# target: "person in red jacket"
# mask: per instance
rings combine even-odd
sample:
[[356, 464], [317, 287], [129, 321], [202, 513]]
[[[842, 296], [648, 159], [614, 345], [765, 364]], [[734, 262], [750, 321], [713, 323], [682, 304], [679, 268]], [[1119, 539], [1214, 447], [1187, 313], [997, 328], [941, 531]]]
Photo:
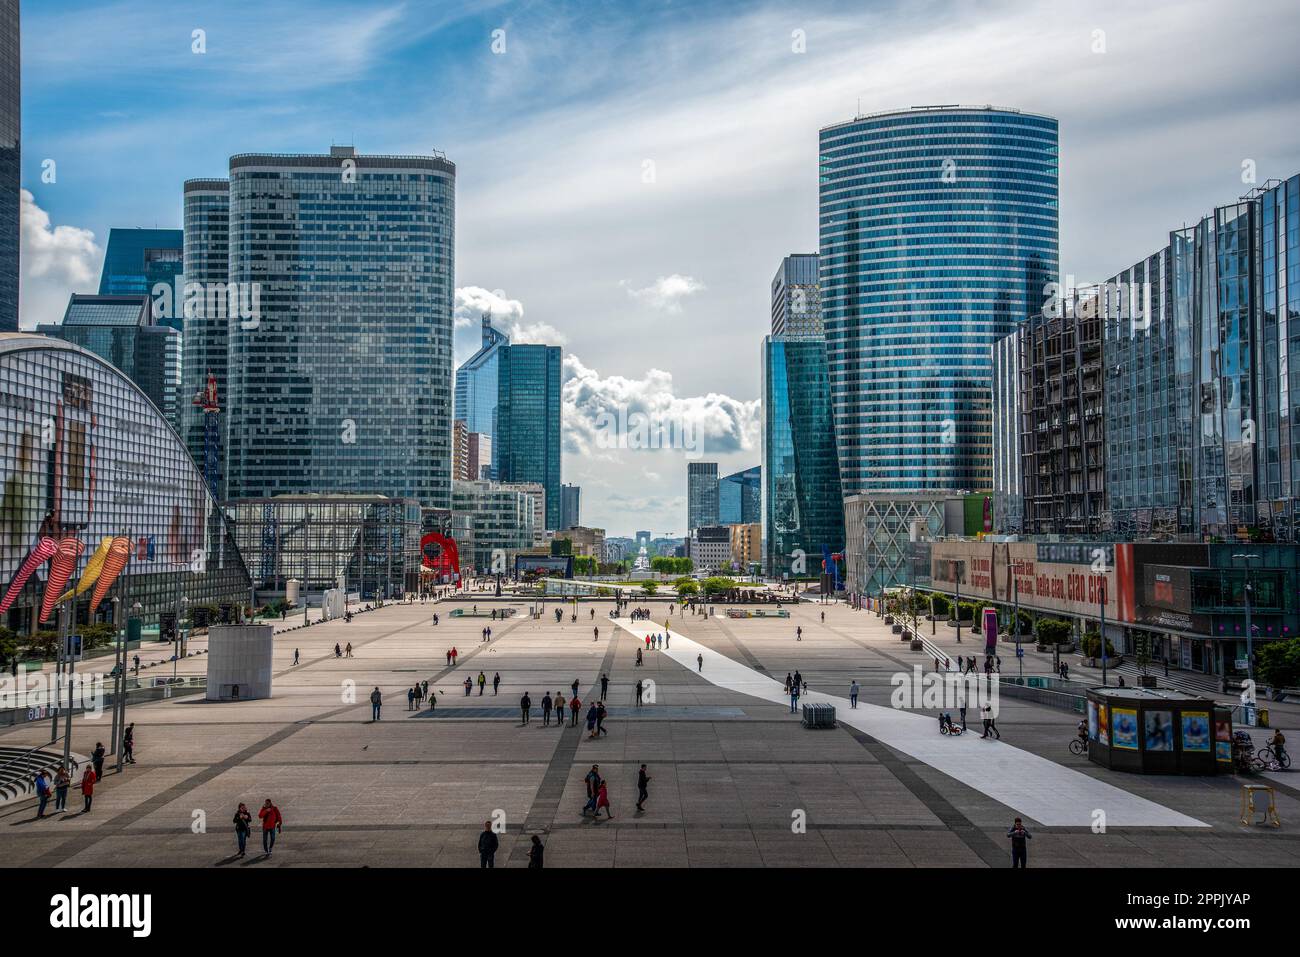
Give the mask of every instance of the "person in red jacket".
[[282, 829], [283, 819], [279, 810], [268, 797], [258, 815], [262, 823], [262, 841], [265, 855], [269, 857], [272, 852], [277, 833]]
[[97, 776], [92, 766], [87, 765], [80, 784], [80, 788], [83, 794], [84, 802], [84, 808], [83, 813], [88, 813], [91, 809], [93, 797], [94, 786], [97, 780]]

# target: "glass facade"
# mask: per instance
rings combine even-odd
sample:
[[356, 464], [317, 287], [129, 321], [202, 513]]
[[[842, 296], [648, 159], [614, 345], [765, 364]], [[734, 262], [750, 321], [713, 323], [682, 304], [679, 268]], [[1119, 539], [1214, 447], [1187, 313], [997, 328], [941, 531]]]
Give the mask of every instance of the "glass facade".
[[839, 469], [834, 437], [825, 341], [819, 338], [787, 339], [768, 337], [763, 346], [763, 481], [765, 504], [766, 573], [779, 577], [793, 571], [797, 550], [806, 554], [806, 574], [817, 574], [824, 546], [837, 553], [844, 547], [844, 518]]
[[238, 501], [227, 510], [241, 554], [246, 555], [250, 572], [259, 588], [283, 593], [287, 579], [306, 580], [309, 593], [336, 587], [359, 593], [364, 600], [379, 597], [396, 598], [419, 587], [422, 511], [418, 501], [363, 495], [346, 496], [308, 495]]
[[498, 371], [497, 432], [493, 437], [493, 455], [498, 478], [505, 483], [539, 482], [546, 492], [545, 512], [546, 530], [559, 529], [561, 517], [561, 351], [559, 347], [536, 344], [500, 346], [497, 353]]
[[[180, 413], [182, 426], [180, 430], [192, 457], [201, 470], [208, 471], [207, 455], [212, 454], [212, 479], [220, 497], [225, 498], [225, 439], [222, 430], [216, 420], [210, 425], [202, 408], [192, 401], [207, 388], [209, 374], [215, 380], [218, 404], [224, 404], [228, 395], [227, 356], [227, 315], [209, 315], [207, 309], [182, 308], [184, 332]], [[229, 203], [229, 181], [222, 179], [196, 179], [185, 182], [183, 191], [184, 219], [184, 273], [187, 282], [203, 289], [226, 284], [228, 275]]]
[[846, 494], [988, 489], [992, 483], [990, 385], [992, 344], [1012, 333], [1015, 323], [1039, 310], [1058, 271], [1058, 123], [1052, 118], [989, 108], [928, 107], [863, 117], [820, 130], [820, 288], [841, 478]]
[[[45, 539], [81, 541], [82, 549], [70, 580], [77, 581], [92, 555], [108, 540], [123, 538], [129, 548], [126, 566], [97, 612], [101, 621], [111, 614], [111, 597], [121, 598], [129, 608], [138, 602], [142, 619], [156, 621], [160, 612], [194, 604], [247, 602], [250, 580], [228, 528], [180, 440], [154, 404], [128, 378], [97, 355], [60, 340], [32, 334], [0, 334], [0, 528], [0, 579], [8, 590]], [[42, 562], [16, 592], [3, 624], [28, 633], [47, 586], [47, 564]], [[77, 621], [88, 621], [89, 601], [78, 601]], [[39, 627], [52, 627], [53, 617]]]
[[688, 515], [687, 524], [688, 532], [699, 527], [717, 525], [719, 520], [718, 475], [718, 463], [704, 462], [688, 462], [688, 484], [687, 495]]
[[170, 424], [177, 421], [177, 395], [180, 373], [181, 336], [174, 328], [164, 325], [153, 325], [152, 302], [147, 295], [95, 296], [73, 294], [60, 325], [37, 326], [38, 332], [68, 341], [87, 349], [109, 362], [128, 376], [163, 413]]
[[1263, 190], [1260, 197], [1262, 234], [1262, 371], [1266, 426], [1277, 426], [1267, 430], [1263, 483], [1271, 523], [1279, 540], [1300, 542], [1300, 174]]
[[0, 3], [0, 332], [16, 332], [19, 327], [19, 260], [21, 165], [21, 59], [19, 2]]
[[722, 478], [718, 482], [718, 503], [719, 523], [724, 525], [761, 523], [762, 519], [761, 501], [762, 497], [761, 466], [755, 466]]
[[179, 229], [135, 229], [111, 228], [106, 249], [99, 290], [100, 295], [153, 295], [156, 286], [161, 283], [171, 288], [169, 307], [156, 316], [157, 322], [183, 332], [182, 310], [173, 306], [183, 299], [183, 231]]
[[465, 421], [467, 432], [493, 436], [497, 429], [498, 377], [498, 349], [508, 343], [508, 338], [491, 327], [488, 316], [482, 319], [481, 348], [455, 371], [454, 418]]
[[771, 335], [776, 336], [802, 337], [824, 335], [818, 286], [818, 258], [816, 254], [795, 254], [784, 258], [773, 280], [771, 291]]
[[[487, 481], [453, 482], [453, 528], [459, 548], [462, 575], [504, 573], [513, 569], [515, 554], [532, 550], [535, 535], [534, 518], [535, 498], [526, 492]], [[494, 566], [494, 557], [500, 560]]]
[[563, 484], [561, 491], [561, 520], [560, 529], [566, 529], [581, 526], [581, 512], [580, 508], [581, 494], [581, 488], [575, 485]]
[[450, 506], [452, 454], [452, 330], [455, 166], [440, 156], [366, 156], [335, 146], [329, 155], [236, 155], [230, 159], [229, 282], [239, 290], [257, 291], [258, 315], [229, 318], [227, 351], [229, 387], [224, 405], [227, 445], [227, 494], [230, 500], [309, 492], [377, 493], [437, 508]]

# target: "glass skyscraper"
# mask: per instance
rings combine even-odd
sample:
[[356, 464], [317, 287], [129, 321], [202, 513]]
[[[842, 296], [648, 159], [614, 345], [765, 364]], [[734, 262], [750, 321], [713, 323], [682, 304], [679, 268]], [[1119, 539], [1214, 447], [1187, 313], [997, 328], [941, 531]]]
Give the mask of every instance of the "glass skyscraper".
[[498, 396], [498, 349], [507, 344], [509, 339], [491, 326], [489, 315], [482, 318], [481, 348], [457, 369], [455, 374], [454, 417], [465, 422], [467, 432], [491, 436], [495, 434]]
[[16, 332], [19, 327], [19, 257], [21, 166], [20, 138], [21, 134], [21, 69], [20, 14], [18, 0], [3, 0], [0, 4], [0, 332]]
[[1016, 322], [1039, 310], [1058, 271], [1058, 123], [1053, 118], [985, 107], [925, 107], [860, 117], [820, 130], [820, 287], [836, 438], [844, 493], [906, 496], [925, 492], [990, 489], [992, 482], [990, 383], [992, 344], [1011, 333]]
[[761, 466], [755, 466], [718, 479], [718, 520], [720, 524], [743, 524], [758, 523], [762, 521], [761, 497]]
[[696, 528], [718, 524], [719, 516], [718, 483], [718, 467], [716, 462], [688, 462], [688, 478], [687, 501], [688, 508], [687, 535]]
[[183, 276], [183, 231], [179, 229], [147, 229], [111, 228], [99, 288], [99, 295], [153, 295], [156, 285], [162, 283], [171, 287], [168, 314], [156, 316], [160, 324], [183, 331], [181, 309], [175, 306], [182, 291], [176, 280]]
[[561, 517], [561, 348], [538, 344], [512, 344], [500, 346], [497, 353], [498, 373], [497, 431], [493, 438], [493, 451], [498, 477], [502, 483], [538, 482], [545, 489], [545, 522], [547, 530], [559, 529]]
[[[227, 498], [238, 499], [307, 492], [358, 492], [416, 499], [425, 507], [449, 508], [451, 494], [453, 257], [455, 165], [441, 156], [366, 156], [348, 147], [332, 147], [329, 154], [239, 154], [230, 159], [228, 250], [230, 297], [238, 296], [245, 307], [227, 320], [227, 389], [222, 411], [226, 432]], [[196, 259], [206, 258], [207, 250], [193, 249]]]
[[[205, 413], [191, 400], [206, 389], [209, 374], [215, 379], [218, 404], [226, 403], [229, 383], [227, 377], [228, 319], [226, 315], [209, 315], [206, 309], [186, 308], [182, 305], [178, 307], [183, 317], [183, 352], [180, 412], [182, 437], [199, 469], [205, 469], [206, 435]], [[187, 282], [203, 289], [226, 285], [229, 269], [229, 181], [225, 179], [193, 179], [185, 182], [183, 189], [183, 272]], [[219, 427], [213, 437], [216, 484], [219, 491], [224, 489], [224, 436]]]
[[824, 335], [818, 284], [818, 256], [814, 254], [795, 254], [785, 257], [772, 282], [771, 295], [771, 335], [776, 336], [820, 336]]
[[[839, 468], [834, 436], [825, 340], [818, 338], [791, 338], [767, 337], [763, 346], [763, 477], [765, 504], [765, 564], [768, 575], [817, 574], [823, 546], [837, 553], [845, 546], [844, 519]], [[805, 559], [801, 570], [798, 560], [801, 551]]]

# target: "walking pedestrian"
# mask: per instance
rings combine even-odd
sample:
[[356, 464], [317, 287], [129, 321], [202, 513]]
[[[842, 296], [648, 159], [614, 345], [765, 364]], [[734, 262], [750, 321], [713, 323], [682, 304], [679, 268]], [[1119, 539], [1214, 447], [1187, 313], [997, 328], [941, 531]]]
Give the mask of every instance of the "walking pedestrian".
[[283, 819], [280, 811], [268, 796], [259, 812], [262, 828], [262, 840], [264, 853], [267, 857], [271, 856], [277, 835], [282, 831]]
[[528, 725], [530, 722], [531, 699], [527, 691], [521, 697], [520, 702], [522, 721], [522, 725]]
[[1013, 826], [1007, 831], [1007, 837], [1011, 840], [1012, 850], [1012, 867], [1024, 869], [1027, 865], [1027, 841], [1033, 837], [1024, 826], [1021, 818], [1017, 817], [1014, 821]]
[[103, 779], [103, 766], [106, 752], [103, 743], [98, 741], [92, 755], [92, 761], [95, 773], [97, 779]]
[[83, 814], [88, 813], [91, 809], [93, 798], [94, 787], [98, 777], [92, 766], [87, 766], [84, 771], [80, 786], [84, 801]]
[[407, 695], [408, 701], [408, 711], [414, 711], [416, 694], [414, 687], [408, 689]]
[[50, 797], [50, 786], [45, 769], [39, 769], [35, 777], [35, 787], [38, 800], [38, 808], [37, 819], [46, 817], [45, 810], [48, 804]]
[[528, 853], [528, 869], [543, 869], [544, 865], [544, 847], [538, 835], [535, 834], [531, 836], [531, 846]]
[[648, 798], [648, 784], [651, 778], [647, 773], [647, 765], [642, 762], [638, 774], [638, 799], [636, 805], [637, 811], [644, 811], [644, 803]]
[[134, 722], [126, 727], [123, 737], [123, 759], [125, 763], [135, 764], [136, 760], [134, 756]]
[[245, 803], [240, 803], [233, 818], [237, 840], [238, 849], [237, 858], [243, 858], [246, 854], [246, 846], [248, 837], [251, 832], [251, 815]]
[[484, 821], [484, 831], [479, 835], [478, 848], [480, 856], [480, 868], [485, 869], [494, 869], [494, 858], [500, 843], [492, 827], [492, 821]]
[[584, 783], [588, 799], [582, 810], [584, 816], [589, 811], [595, 811], [597, 804], [599, 789], [601, 782], [598, 765], [593, 764], [590, 771], [584, 777]]
[[591, 704], [589, 708], [586, 718], [588, 735], [590, 739], [597, 736], [596, 728], [597, 724], [597, 708], [595, 704]]
[[377, 721], [381, 719], [382, 695], [378, 687], [376, 685], [369, 697], [372, 707], [372, 721]]
[[352, 646], [350, 642], [348, 642], [345, 647], [345, 652], [344, 657], [349, 658], [353, 657], [353, 650]]
[[697, 655], [697, 670], [702, 673], [702, 666], [703, 662], [702, 653]]
[[472, 689], [472, 680], [468, 675], [464, 680], [463, 686], [465, 690], [465, 696], [467, 697], [471, 695]]
[[541, 701], [542, 715], [544, 728], [549, 726], [553, 703], [550, 693], [546, 691]]
[[603, 735], [609, 733], [604, 726], [604, 722], [607, 716], [607, 710], [602, 701], [598, 701], [596, 707], [597, 736]]
[[66, 767], [60, 764], [54, 777], [55, 811], [66, 811], [67, 797], [71, 782], [71, 777]]
[[571, 718], [570, 726], [574, 727], [578, 726], [579, 715], [581, 706], [581, 702], [575, 693], [569, 703]]
[[604, 699], [608, 698], [608, 689], [609, 679], [607, 674], [602, 674], [600, 681], [601, 687], [601, 698]]
[[984, 730], [982, 735], [983, 739], [995, 734], [999, 741], [1001, 736], [996, 726], [994, 713], [990, 704], [985, 704], [982, 710], [982, 715]]
[[643, 681], [638, 680], [635, 687], [635, 703], [637, 707], [640, 707], [642, 703], [643, 687]]
[[299, 649], [295, 647], [294, 652], [293, 666], [299, 665]]
[[860, 689], [856, 679], [853, 679], [850, 688], [849, 694], [852, 709], [856, 709]]
[[572, 697], [577, 697], [579, 686], [579, 681], [576, 677], [571, 684]]
[[499, 686], [501, 682], [501, 677], [498, 672], [495, 672], [493, 680], [494, 696], [498, 695], [499, 690]]
[[598, 789], [594, 819], [599, 820], [601, 808], [605, 808], [608, 820], [613, 818], [612, 811], [609, 800], [606, 782], [602, 780]]
[[483, 696], [487, 681], [485, 674], [480, 670], [477, 681], [479, 692], [479, 697]]

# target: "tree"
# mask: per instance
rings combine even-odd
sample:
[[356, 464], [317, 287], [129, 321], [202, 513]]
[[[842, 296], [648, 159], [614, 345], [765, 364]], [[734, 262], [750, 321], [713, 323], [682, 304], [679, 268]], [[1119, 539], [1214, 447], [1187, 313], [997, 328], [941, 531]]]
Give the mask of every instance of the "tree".
[[595, 558], [590, 556], [576, 556], [574, 559], [574, 570], [575, 574], [586, 575], [596, 575], [597, 563]]
[[554, 538], [550, 544], [550, 553], [552, 557], [558, 557], [572, 554], [572, 540], [567, 538]]
[[641, 586], [644, 593], [649, 596], [654, 595], [657, 591], [658, 583], [653, 581], [646, 581]]
[[676, 585], [677, 594], [682, 597], [692, 597], [699, 594], [699, 584], [689, 577], [678, 581]]
[[701, 586], [706, 597], [711, 598], [719, 594], [725, 593], [738, 587], [738, 583], [733, 578], [722, 576], [712, 576], [707, 578], [703, 581]]
[[1068, 641], [1071, 630], [1069, 622], [1063, 620], [1051, 618], [1040, 618], [1035, 625], [1035, 632], [1039, 643], [1046, 645], [1062, 644]]
[[1300, 638], [1293, 638], [1288, 640], [1265, 643], [1257, 647], [1256, 655], [1260, 679], [1269, 686], [1276, 688], [1295, 687], [1300, 686]]

